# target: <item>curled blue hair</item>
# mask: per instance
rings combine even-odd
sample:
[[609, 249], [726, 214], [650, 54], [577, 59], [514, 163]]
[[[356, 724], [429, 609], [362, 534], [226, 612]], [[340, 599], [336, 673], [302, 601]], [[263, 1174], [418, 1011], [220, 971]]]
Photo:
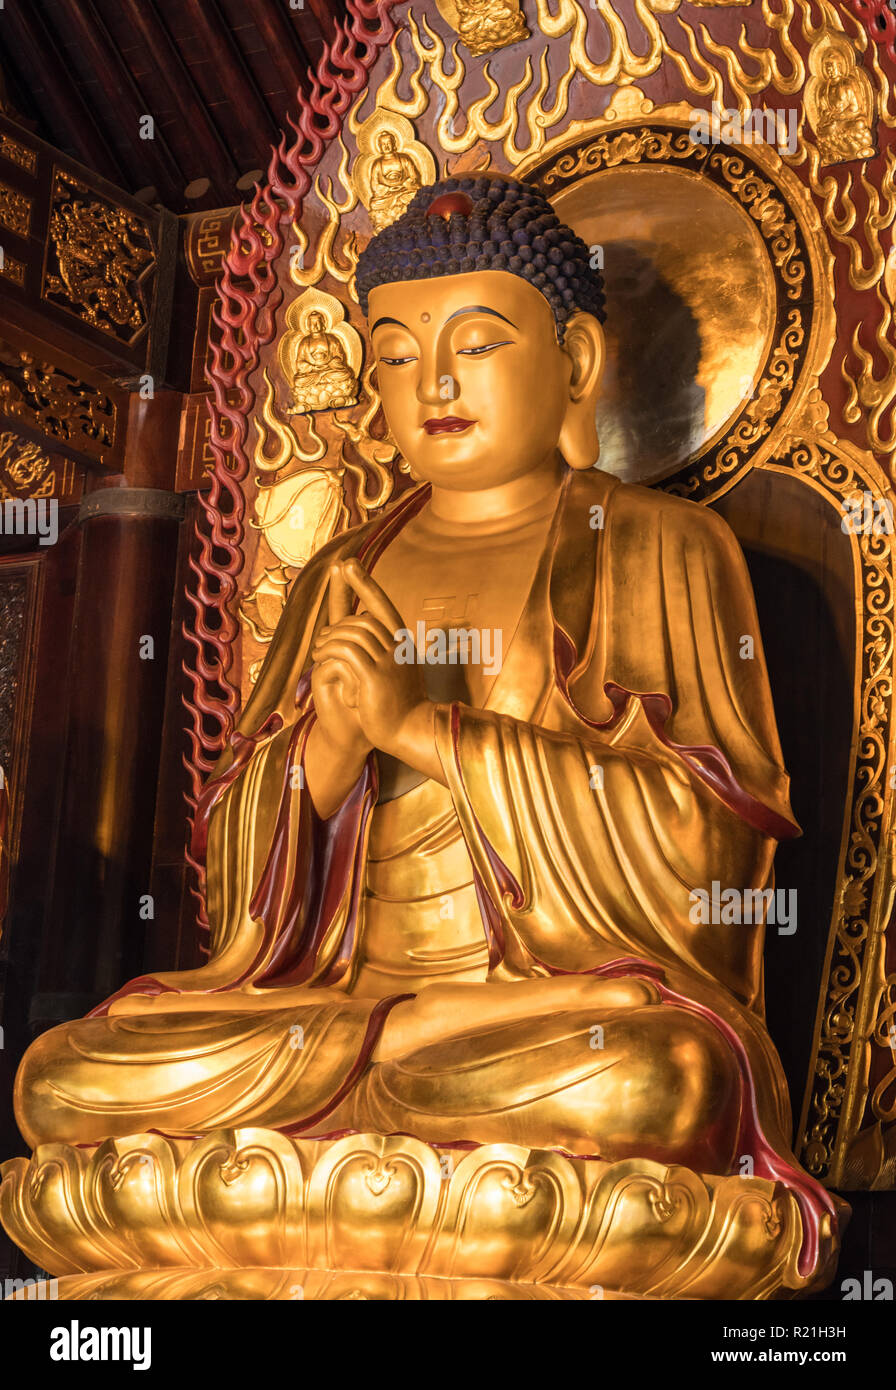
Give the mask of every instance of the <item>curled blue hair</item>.
[[558, 218], [546, 197], [534, 187], [512, 177], [475, 174], [446, 178], [418, 190], [402, 215], [372, 238], [359, 257], [355, 282], [362, 311], [367, 315], [370, 290], [382, 284], [427, 279], [484, 270], [504, 270], [527, 281], [545, 297], [554, 315], [558, 339], [562, 343], [567, 321], [575, 312], [586, 312], [605, 322], [605, 302], [602, 277], [592, 265], [591, 251], [584, 241]]

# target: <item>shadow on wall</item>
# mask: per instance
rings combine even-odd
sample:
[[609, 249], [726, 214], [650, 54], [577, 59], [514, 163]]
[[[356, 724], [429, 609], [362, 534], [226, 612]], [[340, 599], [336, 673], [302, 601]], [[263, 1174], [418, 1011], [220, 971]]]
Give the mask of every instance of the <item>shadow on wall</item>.
[[751, 473], [715, 506], [735, 532], [743, 548], [753, 584], [785, 766], [791, 777], [791, 805], [804, 835], [779, 846], [775, 861], [776, 886], [796, 890], [797, 930], [790, 936], [771, 928], [766, 936], [765, 987], [769, 1031], [783, 1061], [790, 1089], [795, 1126], [799, 1120], [807, 1078], [826, 947], [837, 886], [836, 876], [845, 814], [853, 715], [855, 619], [850, 537], [841, 531], [842, 514], [810, 487], [791, 476], [761, 473]]
[[618, 241], [605, 247], [605, 257], [613, 272], [606, 276], [607, 315], [604, 327], [607, 344], [607, 361], [596, 416], [601, 447], [600, 467], [630, 482], [661, 477], [689, 457], [703, 442], [705, 434], [705, 394], [697, 379], [701, 358], [699, 323], [686, 301], [661, 275], [652, 259], [634, 242]]

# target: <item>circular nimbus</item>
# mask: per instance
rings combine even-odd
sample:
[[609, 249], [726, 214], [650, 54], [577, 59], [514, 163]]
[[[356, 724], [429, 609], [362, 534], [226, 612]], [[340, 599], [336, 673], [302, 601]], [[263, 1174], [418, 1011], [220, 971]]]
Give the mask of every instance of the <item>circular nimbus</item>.
[[599, 254], [607, 294], [607, 363], [597, 415], [601, 467], [629, 481], [650, 482], [669, 475], [723, 438], [751, 399], [773, 344], [776, 324], [776, 289], [765, 245], [755, 219], [717, 186], [687, 170], [622, 166], [587, 177], [551, 198], [558, 213]]

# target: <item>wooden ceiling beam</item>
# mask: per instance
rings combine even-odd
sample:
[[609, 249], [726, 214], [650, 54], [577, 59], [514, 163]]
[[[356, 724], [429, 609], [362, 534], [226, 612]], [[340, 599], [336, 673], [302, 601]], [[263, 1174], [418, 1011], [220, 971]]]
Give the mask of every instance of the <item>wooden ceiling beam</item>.
[[[120, 116], [130, 144], [140, 155], [133, 160], [132, 170], [147, 166], [162, 198], [180, 199], [185, 181], [184, 173], [161, 132], [154, 127], [153, 139], [140, 139], [141, 117], [154, 115], [121, 56], [92, 0], [81, 0], [66, 11], [71, 35], [76, 38], [93, 73], [104, 86], [108, 94], [120, 107]], [[132, 185], [133, 177], [126, 186]]]
[[303, 46], [299, 34], [286, 17], [288, 12], [278, 6], [271, 6], [268, 0], [242, 0], [243, 5], [265, 44], [268, 55], [274, 65], [286, 91], [290, 115], [295, 116], [297, 103], [301, 93], [308, 90], [308, 68], [314, 64]]
[[182, 0], [184, 10], [191, 18], [197, 35], [213, 63], [223, 85], [233, 99], [234, 114], [256, 148], [260, 158], [264, 159], [267, 149], [279, 140], [279, 129], [215, 0]]
[[340, 3], [334, 4], [329, 0], [308, 0], [308, 7], [313, 14], [319, 26], [324, 39], [330, 44], [335, 36], [337, 21], [345, 18], [346, 12], [344, 4]]
[[203, 168], [193, 171], [194, 177], [201, 173], [209, 177], [222, 196], [231, 197], [236, 179], [245, 171], [238, 169], [226, 142], [211, 116], [189, 68], [165, 26], [154, 0], [116, 0], [136, 34], [140, 36], [153, 63], [156, 76], [164, 83], [173, 105], [188, 127], [189, 138], [196, 143]]
[[68, 145], [81, 162], [121, 187], [125, 180], [124, 171], [114, 150], [97, 124], [88, 106], [74, 84], [69, 66], [59, 53], [52, 34], [46, 25], [34, 0], [18, 1], [4, 9], [2, 23], [11, 27], [26, 67], [17, 66], [20, 86], [26, 92], [37, 76], [43, 87], [42, 100], [49, 112], [51, 132], [66, 131], [68, 138]]

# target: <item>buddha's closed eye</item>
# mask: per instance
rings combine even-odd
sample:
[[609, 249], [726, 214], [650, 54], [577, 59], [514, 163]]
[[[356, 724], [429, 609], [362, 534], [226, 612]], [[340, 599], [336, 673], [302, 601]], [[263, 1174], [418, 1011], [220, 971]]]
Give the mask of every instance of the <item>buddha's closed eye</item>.
[[487, 353], [504, 346], [511, 345], [512, 340], [504, 340], [473, 347], [457, 349], [457, 354], [467, 356], [477, 356]]

